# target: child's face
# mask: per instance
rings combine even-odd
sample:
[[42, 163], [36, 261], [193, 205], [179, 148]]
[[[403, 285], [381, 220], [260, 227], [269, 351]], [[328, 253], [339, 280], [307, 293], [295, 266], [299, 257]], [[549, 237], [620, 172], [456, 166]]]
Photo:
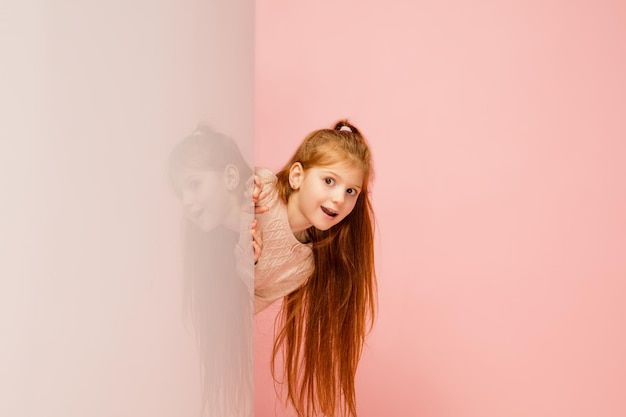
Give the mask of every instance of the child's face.
[[[342, 221], [354, 208], [363, 185], [363, 171], [357, 167], [344, 163], [338, 163], [323, 167], [313, 167], [301, 172], [299, 176], [296, 172], [295, 179], [296, 191], [291, 194], [288, 204], [290, 215], [290, 223], [294, 232], [300, 231], [312, 226], [320, 230], [327, 230]], [[293, 166], [290, 174], [295, 174]], [[295, 171], [300, 169], [295, 166]]]
[[219, 225], [223, 223], [229, 211], [229, 192], [226, 186], [223, 173], [216, 171], [206, 170], [190, 169], [184, 171], [180, 178], [181, 199], [185, 216], [204, 231], [208, 232], [214, 229]]

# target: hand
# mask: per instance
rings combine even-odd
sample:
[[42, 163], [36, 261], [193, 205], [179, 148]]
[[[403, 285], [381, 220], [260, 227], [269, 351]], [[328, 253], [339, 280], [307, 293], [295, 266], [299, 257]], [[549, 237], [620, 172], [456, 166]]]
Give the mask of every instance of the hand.
[[253, 211], [251, 209], [248, 205], [249, 199], [251, 198], [254, 204], [254, 214], [262, 214], [268, 211], [270, 207], [264, 206], [259, 206], [258, 203], [261, 197], [261, 194], [263, 190], [263, 185], [260, 179], [257, 175], [255, 175], [246, 181], [246, 192], [245, 190], [246, 203], [244, 206], [245, 212], [249, 213]]
[[262, 233], [258, 228], [258, 222], [255, 218], [251, 225], [251, 231], [253, 243], [254, 261], [255, 265], [257, 263], [261, 255], [263, 246]]
[[270, 209], [266, 206], [259, 206], [258, 203], [261, 193], [263, 190], [263, 185], [260, 179], [257, 175], [254, 175], [254, 186], [252, 195], [252, 199], [254, 203], [255, 207], [255, 214], [261, 214], [266, 212]]

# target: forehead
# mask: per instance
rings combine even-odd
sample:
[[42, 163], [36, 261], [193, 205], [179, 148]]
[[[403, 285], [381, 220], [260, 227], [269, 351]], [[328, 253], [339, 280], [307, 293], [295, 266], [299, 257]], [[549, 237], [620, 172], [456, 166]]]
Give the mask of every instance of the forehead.
[[351, 186], [362, 187], [364, 180], [364, 173], [362, 168], [358, 164], [342, 163], [336, 163], [328, 165], [321, 166], [310, 168], [320, 173], [332, 175], [337, 177]]

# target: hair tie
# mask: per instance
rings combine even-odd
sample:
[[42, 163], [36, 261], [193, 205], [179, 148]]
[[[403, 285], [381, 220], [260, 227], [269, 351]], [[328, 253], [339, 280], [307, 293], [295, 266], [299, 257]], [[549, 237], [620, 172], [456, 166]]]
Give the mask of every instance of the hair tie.
[[343, 125], [337, 130], [342, 131], [348, 131], [352, 133], [353, 133], [353, 131], [351, 127], [347, 125]]

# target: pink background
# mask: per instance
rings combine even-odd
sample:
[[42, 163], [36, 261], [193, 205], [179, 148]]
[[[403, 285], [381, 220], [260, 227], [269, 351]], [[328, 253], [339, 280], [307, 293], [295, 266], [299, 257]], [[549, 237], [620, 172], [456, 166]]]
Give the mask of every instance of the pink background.
[[[307, 133], [347, 116], [368, 136], [375, 157], [376, 175], [372, 194], [377, 218], [377, 266], [379, 285], [379, 317], [365, 349], [357, 379], [359, 416], [483, 417], [546, 416], [626, 416], [626, 305], [626, 163], [626, 6], [620, 1], [416, 1], [377, 2], [352, 0], [303, 2], [265, 0], [256, 3], [256, 164], [278, 170]], [[274, 394], [268, 363], [274, 309], [257, 317], [256, 388], [256, 416], [287, 416]]]
[[[626, 152], [626, 7], [621, 1], [398, 1], [393, 4], [360, 0], [262, 1], [254, 3], [225, 0], [198, 1], [64, 2], [53, 5], [41, 0], [0, 5], [0, 115], [0, 416], [197, 416], [199, 411], [198, 361], [192, 333], [182, 320], [180, 304], [180, 209], [163, 176], [169, 150], [202, 120], [237, 139], [245, 155], [252, 160], [251, 137], [256, 133], [256, 164], [278, 169], [308, 132], [347, 116], [367, 134], [374, 152], [377, 173], [373, 189], [378, 228], [377, 243], [380, 314], [363, 356], [357, 380], [359, 417], [626, 416], [626, 335], [626, 255], [626, 174], [623, 162]], [[256, 400], [258, 417], [285, 416], [273, 388], [268, 363], [274, 308], [257, 317]], [[256, 106], [252, 107], [253, 63], [256, 67]], [[252, 37], [256, 31], [256, 64]]]

